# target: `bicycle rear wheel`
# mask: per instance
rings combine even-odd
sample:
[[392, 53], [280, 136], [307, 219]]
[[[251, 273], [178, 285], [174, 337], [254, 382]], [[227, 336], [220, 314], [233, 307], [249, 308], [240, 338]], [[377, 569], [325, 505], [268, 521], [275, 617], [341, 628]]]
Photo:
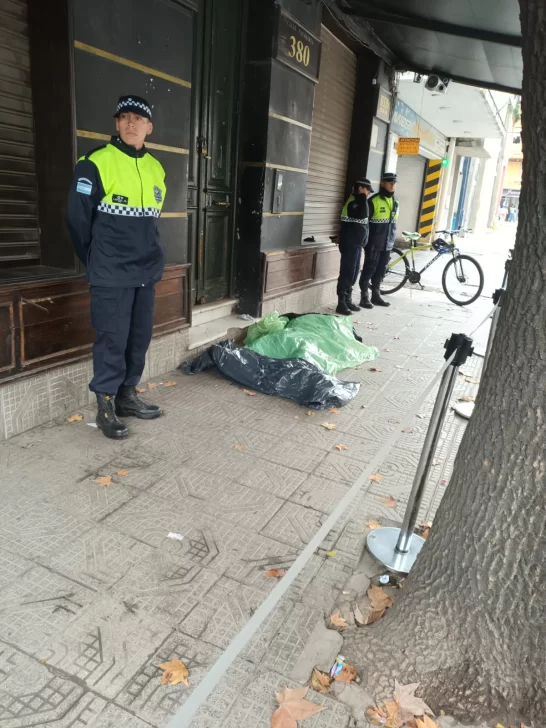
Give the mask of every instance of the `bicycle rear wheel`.
[[386, 295], [400, 290], [405, 284], [408, 278], [410, 269], [407, 259], [404, 255], [403, 251], [393, 248], [391, 252], [388, 266], [380, 288], [381, 293]]
[[457, 305], [462, 306], [468, 305], [474, 302], [481, 294], [484, 284], [484, 276], [482, 268], [476, 260], [470, 256], [466, 255], [458, 255], [449, 261], [445, 267], [442, 278], [442, 285], [444, 292], [448, 299]]

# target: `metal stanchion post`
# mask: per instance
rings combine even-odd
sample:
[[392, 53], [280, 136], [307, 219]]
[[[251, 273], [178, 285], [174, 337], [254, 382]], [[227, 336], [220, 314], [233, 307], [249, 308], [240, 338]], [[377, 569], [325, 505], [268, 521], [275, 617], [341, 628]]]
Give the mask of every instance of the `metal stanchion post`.
[[441, 380], [432, 415], [419, 461], [401, 529], [385, 527], [372, 531], [367, 537], [367, 548], [375, 558], [392, 571], [405, 574], [409, 573], [424, 543], [424, 539], [418, 536], [414, 532], [423, 496], [439, 439], [459, 369], [473, 353], [472, 339], [463, 334], [453, 334], [445, 345], [446, 350], [445, 357], [446, 361], [455, 354], [450, 366], [446, 369]]
[[[512, 261], [510, 256], [505, 262], [505, 270], [503, 280], [501, 287], [495, 291], [492, 297], [493, 302], [496, 307], [491, 318], [491, 324], [486, 345], [486, 350], [484, 356], [484, 361], [482, 369], [482, 376], [486, 369], [490, 354], [494, 338], [507, 285]], [[464, 402], [455, 404], [454, 409], [457, 415], [469, 420], [473, 413], [475, 405], [474, 402]], [[508, 255], [512, 256], [512, 250], [510, 250]]]

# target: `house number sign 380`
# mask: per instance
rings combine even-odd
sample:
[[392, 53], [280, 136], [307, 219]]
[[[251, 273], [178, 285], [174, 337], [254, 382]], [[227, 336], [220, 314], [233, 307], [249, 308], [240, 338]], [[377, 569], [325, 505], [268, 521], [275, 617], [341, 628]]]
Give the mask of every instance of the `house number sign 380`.
[[290, 67], [314, 81], [318, 80], [321, 46], [321, 42], [319, 38], [284, 11], [279, 11], [276, 58]]

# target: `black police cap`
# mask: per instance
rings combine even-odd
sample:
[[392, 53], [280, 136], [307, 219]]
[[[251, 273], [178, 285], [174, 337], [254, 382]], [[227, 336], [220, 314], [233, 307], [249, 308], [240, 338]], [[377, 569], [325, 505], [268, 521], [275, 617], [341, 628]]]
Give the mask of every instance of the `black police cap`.
[[113, 117], [117, 118], [122, 113], [134, 113], [150, 120], [152, 119], [152, 114], [151, 107], [145, 99], [141, 97], [133, 95], [126, 95], [119, 98], [116, 112]]

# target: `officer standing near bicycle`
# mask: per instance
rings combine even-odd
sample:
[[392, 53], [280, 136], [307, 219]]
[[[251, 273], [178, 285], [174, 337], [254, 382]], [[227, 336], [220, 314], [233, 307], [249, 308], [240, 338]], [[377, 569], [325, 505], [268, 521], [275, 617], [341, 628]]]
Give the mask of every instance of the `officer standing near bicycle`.
[[361, 309], [352, 303], [352, 290], [357, 280], [360, 267], [361, 253], [368, 240], [368, 220], [369, 216], [368, 203], [368, 197], [373, 191], [371, 183], [368, 179], [359, 179], [353, 184], [352, 193], [343, 208], [341, 215], [341, 227], [339, 248], [341, 256], [340, 263], [340, 272], [337, 286], [338, 304], [336, 312], [342, 315], [348, 315]]
[[[360, 307], [371, 309], [374, 305], [383, 306], [391, 305], [380, 296], [380, 285], [385, 274], [390, 257], [390, 253], [394, 245], [396, 234], [396, 223], [399, 212], [399, 203], [394, 194], [398, 177], [393, 173], [385, 173], [382, 177], [379, 191], [368, 198], [369, 213], [369, 237], [366, 249], [365, 260], [359, 283], [361, 291]], [[370, 300], [370, 282], [372, 290], [372, 295]]]
[[96, 396], [98, 405], [97, 424], [107, 438], [121, 439], [128, 435], [127, 426], [117, 418], [132, 416], [142, 419], [153, 419], [161, 415], [161, 408], [141, 401], [135, 391], [144, 369], [146, 353], [152, 337], [155, 284], [161, 279], [164, 266], [164, 255], [157, 227], [166, 192], [165, 173], [160, 163], [144, 146], [145, 138], [152, 133], [152, 112], [147, 100], [134, 95], [120, 97], [115, 115], [118, 135], [112, 137], [109, 143], [90, 152], [78, 161], [69, 195], [67, 221], [77, 255], [86, 266], [91, 298], [91, 321], [97, 335], [93, 349], [93, 378], [89, 386]]

